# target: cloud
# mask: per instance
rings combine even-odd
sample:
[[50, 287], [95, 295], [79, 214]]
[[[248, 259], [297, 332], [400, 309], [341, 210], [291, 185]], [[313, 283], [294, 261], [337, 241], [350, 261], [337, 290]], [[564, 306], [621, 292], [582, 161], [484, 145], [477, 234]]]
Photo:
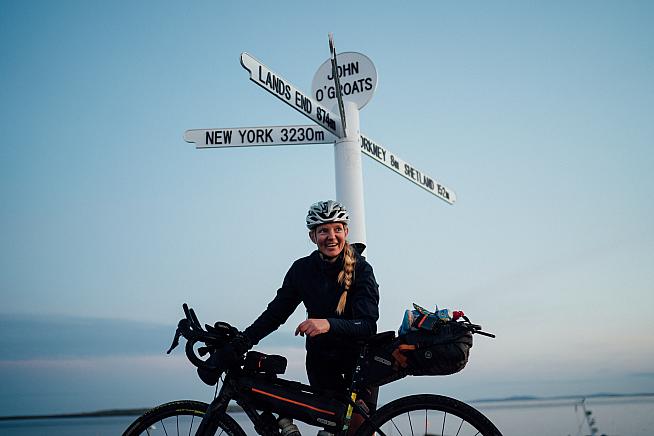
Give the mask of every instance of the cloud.
[[13, 360], [96, 357], [122, 355], [137, 355], [163, 353], [171, 343], [175, 326], [123, 320], [57, 316], [13, 315], [2, 314], [0, 318], [0, 360]]
[[[172, 341], [177, 323], [167, 325], [127, 320], [65, 316], [46, 316], [1, 314], [0, 319], [0, 361], [16, 361], [46, 359], [63, 359], [92, 357], [156, 355], [165, 353]], [[266, 338], [264, 346], [302, 347], [304, 342], [293, 337], [292, 332], [284, 332]], [[183, 350], [183, 339], [178, 350]]]

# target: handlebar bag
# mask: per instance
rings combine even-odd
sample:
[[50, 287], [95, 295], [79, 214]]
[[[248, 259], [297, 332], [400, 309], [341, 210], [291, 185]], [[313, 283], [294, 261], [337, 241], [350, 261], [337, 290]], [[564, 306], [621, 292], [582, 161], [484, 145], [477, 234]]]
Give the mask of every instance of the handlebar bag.
[[241, 393], [249, 405], [260, 411], [275, 413], [288, 418], [296, 419], [311, 425], [324, 428], [333, 431], [341, 426], [346, 405], [329, 396], [318, 394], [309, 386], [301, 383], [268, 376], [255, 374], [251, 376], [246, 376], [239, 379], [239, 384], [241, 388]]
[[269, 355], [255, 351], [249, 351], [246, 356], [243, 369], [251, 372], [269, 374], [278, 374], [280, 375], [285, 373], [287, 365], [287, 360], [284, 356], [276, 355]]

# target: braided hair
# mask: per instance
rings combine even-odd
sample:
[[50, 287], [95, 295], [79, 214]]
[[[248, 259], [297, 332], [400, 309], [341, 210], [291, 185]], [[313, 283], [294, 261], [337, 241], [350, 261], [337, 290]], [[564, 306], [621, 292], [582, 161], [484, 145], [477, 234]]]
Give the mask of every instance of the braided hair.
[[339, 272], [338, 279], [338, 283], [343, 286], [344, 290], [340, 298], [335, 312], [339, 315], [343, 313], [346, 303], [348, 290], [350, 289], [354, 279], [354, 273], [356, 262], [356, 258], [352, 246], [346, 241], [343, 251], [344, 252], [343, 269]]

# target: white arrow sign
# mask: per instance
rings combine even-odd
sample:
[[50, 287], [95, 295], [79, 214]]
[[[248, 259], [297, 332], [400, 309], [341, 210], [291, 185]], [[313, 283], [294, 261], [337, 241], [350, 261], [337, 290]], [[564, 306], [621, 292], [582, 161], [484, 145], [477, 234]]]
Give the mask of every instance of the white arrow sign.
[[337, 136], [342, 138], [344, 134], [340, 121], [339, 123], [340, 118], [322, 106], [313, 99], [300, 91], [287, 80], [267, 67], [256, 59], [244, 51], [241, 55], [241, 65], [250, 72], [250, 79], [260, 86]]
[[395, 172], [411, 181], [417, 185], [452, 205], [456, 200], [456, 194], [448, 188], [442, 185], [435, 180], [406, 162], [384, 147], [361, 134], [361, 151], [365, 154], [381, 163]]
[[338, 139], [334, 134], [321, 127], [313, 125], [295, 125], [291, 126], [275, 126], [231, 128], [197, 129], [187, 130], [184, 135], [185, 142], [196, 143], [196, 148], [211, 148], [284, 145], [333, 143]]

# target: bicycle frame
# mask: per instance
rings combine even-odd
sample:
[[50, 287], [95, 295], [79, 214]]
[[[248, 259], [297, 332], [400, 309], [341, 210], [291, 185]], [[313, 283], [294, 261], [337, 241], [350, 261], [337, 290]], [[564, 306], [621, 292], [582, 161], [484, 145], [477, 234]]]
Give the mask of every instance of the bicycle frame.
[[[214, 435], [218, 426], [218, 417], [227, 412], [227, 406], [231, 400], [235, 400], [249, 418], [258, 434], [264, 436], [272, 436], [280, 434], [277, 420], [272, 413], [263, 412], [259, 413], [256, 406], [252, 405], [250, 399], [242, 394], [242, 387], [243, 373], [236, 368], [227, 373], [217, 396], [211, 403], [196, 432], [196, 436]], [[371, 422], [369, 413], [360, 405], [356, 401], [359, 392], [361, 365], [368, 353], [368, 346], [364, 344], [361, 349], [354, 372], [352, 384], [345, 397], [334, 399], [343, 405], [344, 412], [338, 417], [337, 422], [343, 422], [340, 430], [335, 431], [335, 436], [347, 436], [351, 417], [355, 412], [363, 417], [364, 422]], [[278, 379], [285, 382], [297, 384], [298, 387], [310, 388], [309, 386], [283, 379]], [[377, 428], [378, 433], [384, 436], [384, 432]], [[321, 398], [319, 393], [316, 398]]]

